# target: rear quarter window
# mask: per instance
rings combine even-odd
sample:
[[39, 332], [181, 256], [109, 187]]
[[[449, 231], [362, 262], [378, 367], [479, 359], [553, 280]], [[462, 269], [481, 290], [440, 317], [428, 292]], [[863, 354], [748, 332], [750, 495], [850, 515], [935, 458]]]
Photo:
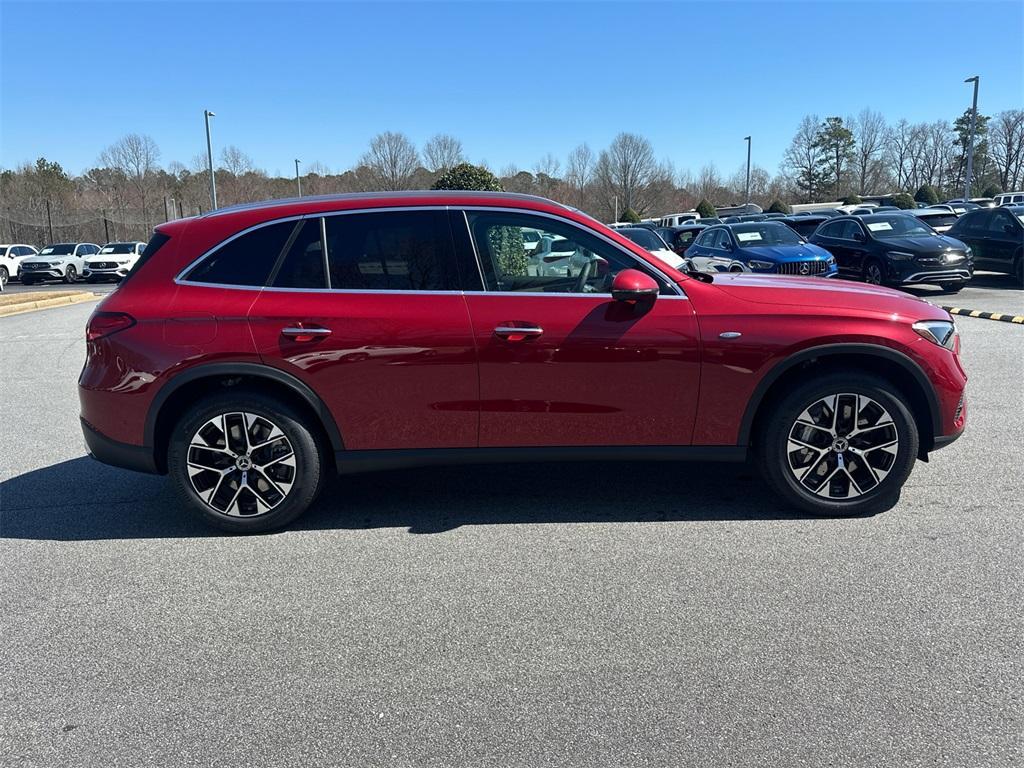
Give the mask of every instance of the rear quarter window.
[[[265, 286], [270, 273], [296, 225], [295, 220], [265, 225], [229, 240], [218, 247], [188, 272], [183, 279], [187, 282], [254, 287]], [[150, 257], [148, 245], [143, 259]]]

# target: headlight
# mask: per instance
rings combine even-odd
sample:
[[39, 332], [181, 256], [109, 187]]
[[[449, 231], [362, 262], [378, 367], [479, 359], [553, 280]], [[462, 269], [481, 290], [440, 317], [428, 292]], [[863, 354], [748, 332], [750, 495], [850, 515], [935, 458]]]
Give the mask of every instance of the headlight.
[[62, 262], [52, 262], [48, 265], [52, 268], [58, 268], [62, 266]]
[[897, 251], [888, 251], [887, 256], [893, 260], [898, 261], [906, 261], [915, 258], [913, 253]]
[[751, 268], [765, 270], [772, 269], [775, 267], [775, 263], [758, 260], [754, 260], [752, 259], [747, 262]]
[[826, 260], [827, 265], [834, 265], [836, 262], [835, 257], [830, 255]]
[[938, 320], [927, 320], [915, 322], [912, 326], [915, 332], [927, 339], [950, 350], [954, 350], [957, 333], [955, 325], [952, 321]]

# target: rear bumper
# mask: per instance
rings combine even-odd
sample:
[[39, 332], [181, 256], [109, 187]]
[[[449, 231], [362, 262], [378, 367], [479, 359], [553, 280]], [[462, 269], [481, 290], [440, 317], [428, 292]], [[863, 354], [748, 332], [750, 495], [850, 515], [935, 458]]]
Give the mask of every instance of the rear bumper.
[[153, 450], [145, 446], [132, 445], [116, 441], [104, 435], [83, 419], [80, 419], [86, 445], [91, 456], [100, 462], [129, 470], [151, 474], [160, 474], [157, 467]]

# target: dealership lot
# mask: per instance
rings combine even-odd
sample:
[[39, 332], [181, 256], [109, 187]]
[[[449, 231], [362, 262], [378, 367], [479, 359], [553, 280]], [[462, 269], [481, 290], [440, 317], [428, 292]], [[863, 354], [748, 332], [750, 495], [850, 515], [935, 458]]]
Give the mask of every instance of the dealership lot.
[[[788, 511], [744, 468], [662, 464], [532, 466], [432, 469], [345, 478], [288, 532], [258, 537], [220, 537], [181, 511], [163, 479], [121, 472], [86, 458], [77, 419], [75, 379], [83, 359], [88, 304], [0, 319], [0, 601], [6, 618], [0, 667], [0, 763], [24, 765], [190, 765], [310, 762], [341, 765], [947, 765], [1004, 766], [1021, 762], [1024, 568], [1024, 492], [1019, 435], [1024, 428], [1024, 328], [1004, 323], [959, 319], [969, 384], [969, 429], [961, 440], [916, 468], [897, 507], [878, 518], [811, 520]], [[1021, 313], [1022, 291], [977, 284], [935, 303]]]

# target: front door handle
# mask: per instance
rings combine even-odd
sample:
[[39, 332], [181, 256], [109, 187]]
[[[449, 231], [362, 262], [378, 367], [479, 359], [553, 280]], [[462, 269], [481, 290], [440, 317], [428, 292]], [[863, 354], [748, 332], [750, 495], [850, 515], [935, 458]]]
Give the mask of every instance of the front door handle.
[[538, 337], [543, 334], [543, 328], [539, 326], [499, 326], [494, 329], [494, 334], [501, 338], [510, 341], [521, 341]]
[[298, 342], [307, 342], [330, 335], [332, 330], [320, 327], [307, 327], [289, 326], [281, 329], [281, 334]]

